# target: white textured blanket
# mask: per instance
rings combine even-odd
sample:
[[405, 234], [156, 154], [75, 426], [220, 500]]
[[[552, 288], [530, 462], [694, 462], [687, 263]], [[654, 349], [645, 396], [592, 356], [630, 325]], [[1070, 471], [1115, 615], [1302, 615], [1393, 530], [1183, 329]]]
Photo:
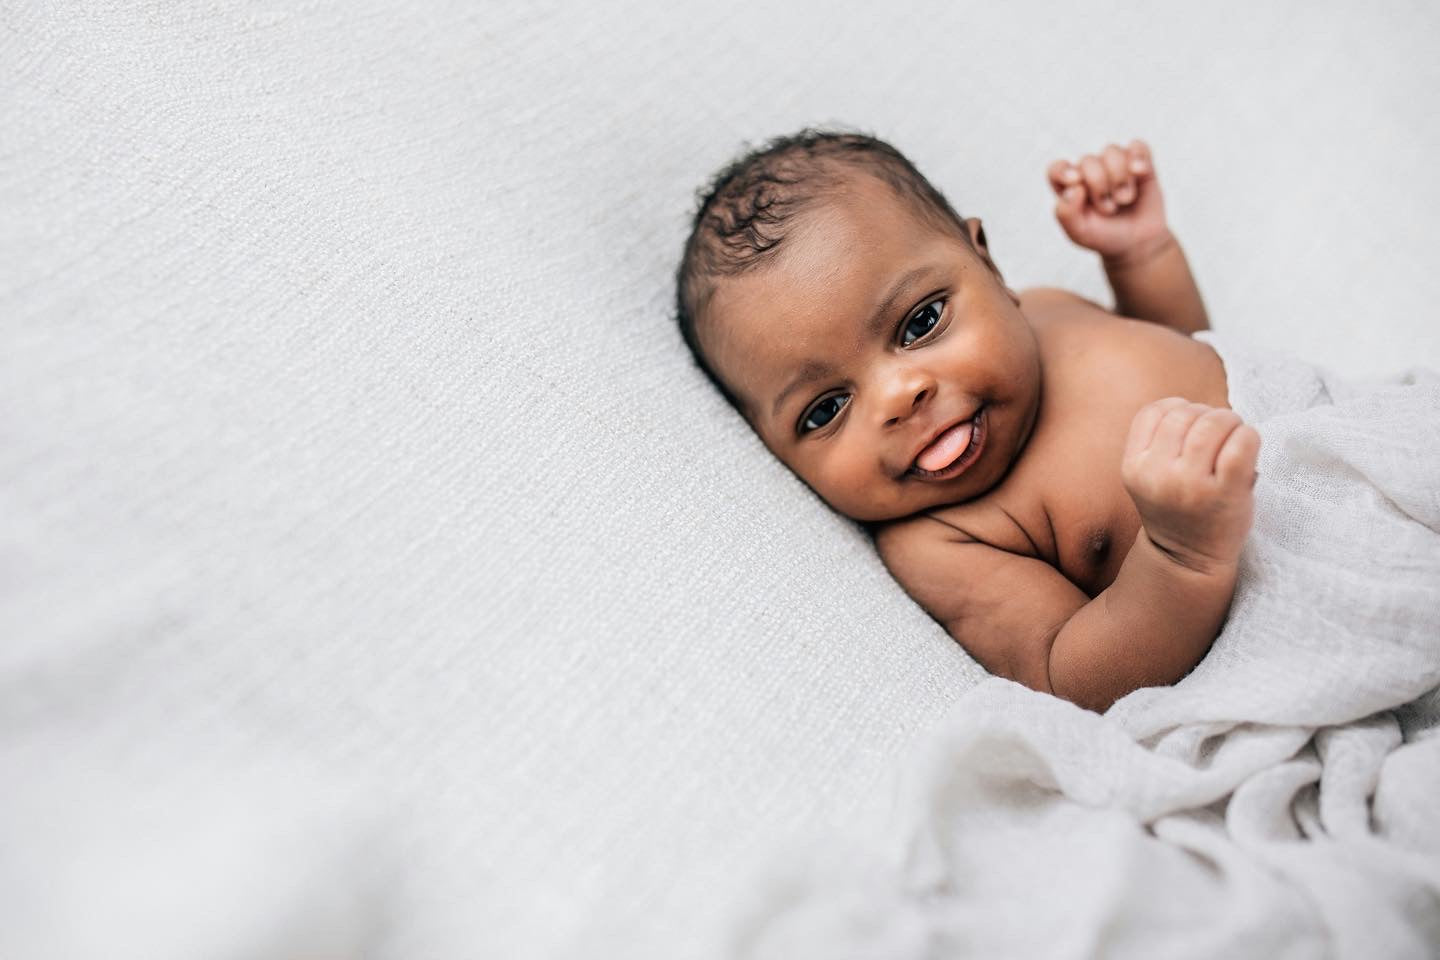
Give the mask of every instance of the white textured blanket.
[[793, 871], [743, 922], [742, 948], [753, 957], [1117, 956], [1216, 957], [1426, 957], [1440, 950], [1440, 431], [1440, 375], [1420, 368], [1384, 381], [1354, 383], [1285, 356], [1202, 333], [1222, 353], [1233, 407], [1263, 434], [1255, 524], [1243, 554], [1241, 578], [1227, 624], [1205, 660], [1176, 686], [1135, 691], [1102, 717], [998, 678], [981, 683], [964, 698], [926, 749], [897, 817], [900, 836], [887, 864], [879, 853], [829, 854], [821, 869]]
[[898, 766], [984, 672], [896, 586], [862, 536], [778, 463], [693, 366], [671, 318], [672, 278], [698, 186], [742, 145], [819, 122], [858, 126], [894, 142], [968, 215], [980, 216], [1010, 284], [1060, 286], [1108, 303], [1102, 270], [1054, 225], [1044, 171], [1052, 160], [1139, 135], [1153, 145], [1168, 207], [1216, 323], [1355, 374], [1440, 362], [1436, 252], [1440, 4], [1044, 2], [698, 4], [369, 0], [93, 0], [80, 4], [17, 1], [0, 16], [0, 959], [223, 960], [245, 957], [713, 960], [734, 896], [781, 844], [887, 822]]

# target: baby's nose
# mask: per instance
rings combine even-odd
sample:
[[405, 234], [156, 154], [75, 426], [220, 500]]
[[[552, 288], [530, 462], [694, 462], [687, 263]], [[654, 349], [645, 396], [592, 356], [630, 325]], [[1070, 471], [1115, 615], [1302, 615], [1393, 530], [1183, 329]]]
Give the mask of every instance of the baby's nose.
[[886, 412], [893, 414], [883, 423], [887, 428], [897, 424], [921, 407], [930, 394], [931, 390], [927, 385], [916, 388], [907, 386], [895, 392], [895, 396]]

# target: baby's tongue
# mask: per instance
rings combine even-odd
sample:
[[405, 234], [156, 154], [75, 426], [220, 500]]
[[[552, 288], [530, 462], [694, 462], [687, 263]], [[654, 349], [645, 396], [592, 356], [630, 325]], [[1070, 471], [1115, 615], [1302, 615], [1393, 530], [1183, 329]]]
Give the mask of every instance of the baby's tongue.
[[916, 465], [923, 470], [934, 472], [942, 470], [954, 463], [969, 444], [973, 426], [973, 419], [953, 427], [942, 434], [930, 445], [923, 450], [916, 459]]

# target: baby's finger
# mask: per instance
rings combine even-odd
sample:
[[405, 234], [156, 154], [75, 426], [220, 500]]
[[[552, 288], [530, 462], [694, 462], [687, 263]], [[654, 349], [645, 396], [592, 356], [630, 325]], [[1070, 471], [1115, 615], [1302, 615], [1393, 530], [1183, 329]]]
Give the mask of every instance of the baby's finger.
[[1109, 214], [1116, 212], [1116, 207], [1110, 196], [1110, 185], [1108, 176], [1100, 159], [1093, 155], [1085, 155], [1079, 164], [1091, 203], [1102, 213]]
[[1228, 436], [1243, 423], [1242, 418], [1231, 409], [1215, 408], [1203, 413], [1195, 422], [1185, 437], [1182, 456], [1196, 471], [1207, 476], [1214, 473], [1219, 452]]
[[1141, 140], [1136, 139], [1131, 141], [1126, 150], [1130, 172], [1139, 179], [1153, 174], [1153, 160], [1148, 144]]
[[1200, 403], [1189, 403], [1182, 405], [1178, 405], [1168, 410], [1157, 427], [1150, 446], [1151, 451], [1158, 456], [1169, 459], [1179, 458], [1182, 452], [1186, 436], [1194, 424], [1209, 408]]
[[1065, 188], [1060, 194], [1055, 207], [1055, 216], [1067, 233], [1078, 242], [1079, 232], [1083, 229], [1085, 196], [1085, 188], [1077, 184]]
[[1081, 181], [1080, 171], [1069, 162], [1065, 160], [1057, 160], [1047, 168], [1047, 176], [1052, 188], [1057, 194], [1062, 194], [1070, 185], [1079, 185]]
[[1121, 206], [1127, 205], [1135, 200], [1136, 195], [1133, 179], [1128, 166], [1128, 156], [1117, 145], [1111, 144], [1103, 151], [1102, 160], [1110, 181], [1113, 199]]
[[1150, 446], [1157, 426], [1168, 411], [1177, 407], [1186, 405], [1188, 401], [1181, 397], [1169, 397], [1148, 404], [1139, 411], [1133, 419], [1126, 445], [1126, 455], [1137, 454]]
[[1216, 475], [1225, 486], [1236, 486], [1246, 489], [1254, 486], [1256, 474], [1256, 466], [1260, 444], [1260, 435], [1251, 425], [1242, 424], [1231, 433], [1219, 452], [1216, 463]]

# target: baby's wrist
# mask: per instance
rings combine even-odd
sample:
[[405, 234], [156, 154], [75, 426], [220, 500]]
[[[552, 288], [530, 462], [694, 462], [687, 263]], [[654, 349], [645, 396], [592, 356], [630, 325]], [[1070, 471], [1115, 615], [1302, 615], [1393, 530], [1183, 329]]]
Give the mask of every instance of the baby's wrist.
[[1184, 549], [1178, 545], [1165, 542], [1165, 538], [1154, 538], [1142, 525], [1136, 544], [1143, 552], [1148, 553], [1156, 564], [1187, 577], [1197, 577], [1215, 581], [1227, 581], [1233, 583], [1238, 573], [1239, 556], [1229, 560], [1213, 557], [1197, 551]]
[[1132, 273], [1136, 271], [1145, 269], [1158, 262], [1171, 252], [1179, 249], [1178, 241], [1172, 232], [1167, 227], [1158, 235], [1138, 242], [1125, 251], [1113, 254], [1102, 254], [1102, 261], [1108, 274], [1112, 275]]

